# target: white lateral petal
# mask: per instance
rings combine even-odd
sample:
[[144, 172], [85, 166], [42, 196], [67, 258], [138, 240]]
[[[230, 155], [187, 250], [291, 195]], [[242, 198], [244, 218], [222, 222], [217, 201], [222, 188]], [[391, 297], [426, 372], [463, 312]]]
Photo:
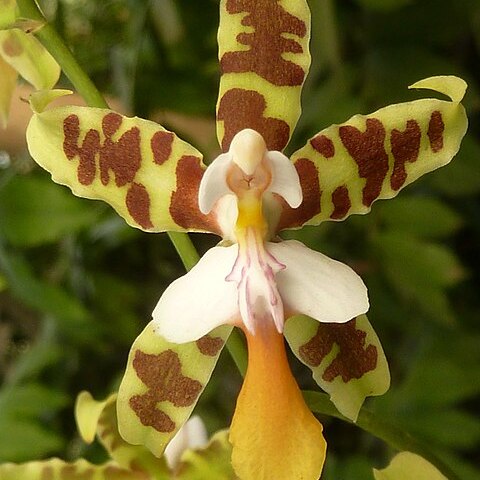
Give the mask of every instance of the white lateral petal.
[[197, 264], [189, 272], [172, 283], [164, 292], [152, 314], [156, 332], [167, 340], [176, 343], [184, 343], [197, 340], [218, 326], [229, 323], [239, 316], [237, 299], [238, 295], [235, 284], [224, 280], [230, 272], [237, 256], [238, 246], [233, 245], [229, 247], [214, 247], [207, 251]]
[[278, 243], [268, 243], [267, 248], [275, 258], [287, 267], [283, 270], [277, 273], [276, 278], [278, 287], [284, 303], [285, 309], [291, 313], [303, 313], [321, 322], [343, 323], [367, 311], [369, 306], [367, 290], [362, 280], [351, 268], [344, 264], [308, 248], [298, 241], [291, 240]]
[[164, 452], [164, 456], [170, 469], [174, 469], [179, 464], [182, 454], [189, 449], [199, 449], [205, 447], [208, 442], [208, 437], [206, 428], [201, 418], [197, 415], [193, 415], [180, 429], [168, 444]]
[[229, 153], [225, 153], [218, 156], [207, 168], [202, 178], [199, 188], [199, 209], [204, 214], [208, 214], [212, 209], [218, 200], [225, 195], [233, 193], [230, 189], [226, 181], [227, 171], [231, 163], [231, 156]]
[[303, 197], [302, 190], [298, 174], [292, 162], [285, 155], [278, 151], [270, 151], [266, 154], [272, 173], [272, 180], [267, 190], [271, 192], [276, 193], [285, 199], [285, 200], [292, 208], [296, 208], [301, 204]]

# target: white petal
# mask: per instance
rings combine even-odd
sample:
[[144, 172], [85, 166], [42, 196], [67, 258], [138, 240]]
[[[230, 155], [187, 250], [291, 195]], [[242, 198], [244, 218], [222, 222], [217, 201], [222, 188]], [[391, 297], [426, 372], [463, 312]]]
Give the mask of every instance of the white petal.
[[293, 208], [297, 208], [301, 204], [303, 197], [302, 190], [298, 174], [292, 162], [284, 155], [280, 152], [276, 151], [270, 151], [266, 154], [272, 173], [272, 181], [267, 190], [278, 194], [285, 199], [288, 204]]
[[206, 428], [202, 420], [198, 415], [194, 415], [184, 424], [168, 444], [164, 453], [165, 458], [170, 469], [174, 469], [178, 464], [184, 451], [188, 449], [199, 449], [207, 445], [208, 439]]
[[270, 243], [266, 246], [273, 256], [287, 267], [276, 275], [277, 284], [284, 303], [285, 309], [291, 313], [300, 313], [305, 314], [321, 322], [343, 323], [367, 311], [369, 306], [367, 290], [361, 278], [348, 266], [310, 249], [299, 242], [291, 240], [278, 243]]
[[224, 280], [230, 272], [237, 256], [238, 246], [233, 245], [229, 247], [216, 247], [209, 249], [192, 270], [182, 277], [173, 282], [164, 292], [153, 312], [153, 319], [155, 326], [155, 331], [169, 341], [176, 343], [184, 343], [197, 340], [218, 326], [229, 323], [239, 317], [237, 298], [238, 296], [235, 284]]
[[208, 214], [212, 209], [218, 200], [225, 195], [233, 193], [228, 186], [226, 178], [228, 168], [231, 164], [231, 156], [229, 153], [225, 153], [218, 156], [207, 168], [202, 178], [199, 189], [199, 209], [204, 214]]

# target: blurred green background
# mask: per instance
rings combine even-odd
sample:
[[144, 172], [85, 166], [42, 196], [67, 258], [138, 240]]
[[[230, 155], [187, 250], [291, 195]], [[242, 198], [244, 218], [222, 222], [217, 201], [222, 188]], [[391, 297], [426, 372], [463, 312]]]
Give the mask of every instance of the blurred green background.
[[[309, 246], [355, 267], [368, 285], [371, 303], [370, 320], [382, 341], [392, 372], [392, 388], [386, 395], [367, 403], [380, 415], [423, 440], [465, 480], [480, 479], [480, 177], [479, 98], [480, 72], [480, 2], [476, 0], [310, 0], [313, 20], [312, 69], [303, 93], [304, 112], [288, 151], [293, 151], [320, 129], [358, 113], [367, 113], [387, 104], [426, 96], [406, 89], [408, 85], [429, 75], [456, 74], [466, 79], [470, 86], [465, 102], [471, 122], [459, 154], [449, 166], [430, 174], [406, 189], [394, 200], [374, 204], [371, 214], [284, 235], [300, 239]], [[22, 118], [0, 139], [0, 461], [23, 461], [56, 455], [68, 460], [82, 455], [94, 461], [102, 460], [100, 448], [85, 446], [77, 436], [71, 407], [78, 392], [87, 389], [100, 399], [118, 387], [131, 343], [146, 323], [163, 289], [185, 271], [165, 234], [151, 235], [130, 229], [107, 205], [73, 197], [68, 189], [52, 183], [48, 175], [35, 166], [22, 146]], [[207, 163], [218, 153], [214, 130], [215, 101], [219, 78], [216, 38], [218, 0], [50, 0], [41, 2], [47, 14], [97, 85], [124, 111], [158, 121], [204, 151]], [[323, 480], [372, 480], [371, 466], [383, 467], [394, 452], [384, 443], [353, 426], [324, 417], [329, 453]], [[211, 431], [228, 426], [242, 380], [226, 350], [197, 409]], [[307, 371], [292, 359], [293, 367], [302, 388], [317, 389]], [[193, 239], [201, 253], [217, 241], [213, 236], [194, 235]]]

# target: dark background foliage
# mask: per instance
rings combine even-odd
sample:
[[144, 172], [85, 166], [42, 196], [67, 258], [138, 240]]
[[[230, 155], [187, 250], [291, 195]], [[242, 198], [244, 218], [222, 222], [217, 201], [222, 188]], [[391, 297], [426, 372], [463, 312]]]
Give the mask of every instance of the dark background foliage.
[[[480, 282], [478, 246], [480, 242], [480, 158], [479, 127], [480, 3], [476, 0], [310, 0], [313, 18], [312, 70], [304, 91], [304, 112], [289, 148], [291, 152], [322, 128], [388, 104], [425, 96], [405, 88], [416, 80], [435, 74], [457, 74], [468, 80], [469, 90], [465, 101], [471, 124], [460, 153], [450, 165], [429, 175], [404, 190], [395, 200], [375, 203], [371, 214], [286, 234], [353, 266], [367, 282], [372, 306], [369, 317], [381, 339], [392, 370], [392, 388], [384, 397], [368, 402], [371, 409], [429, 444], [465, 480], [480, 479], [479, 451], [480, 441]], [[86, 448], [77, 437], [71, 410], [76, 393], [86, 388], [99, 399], [118, 387], [131, 343], [150, 318], [150, 314], [163, 289], [184, 270], [166, 235], [150, 235], [129, 228], [110, 208], [98, 202], [77, 199], [65, 188], [56, 185], [32, 162], [20, 144], [13, 148], [0, 136], [0, 147], [9, 150], [0, 159], [0, 461], [22, 461], [56, 455], [70, 460], [81, 454], [98, 461], [102, 454], [93, 447]], [[219, 75], [216, 56], [217, 0], [140, 0], [48, 0], [44, 8], [83, 66], [102, 90], [121, 104], [124, 111], [156, 120], [201, 148], [209, 162], [218, 152], [214, 134], [214, 114]], [[329, 453], [324, 480], [372, 480], [371, 466], [383, 467], [394, 451], [384, 443], [353, 426], [324, 417]], [[226, 351], [197, 409], [211, 431], [229, 424], [241, 379]], [[316, 389], [308, 373], [291, 359], [302, 387]], [[216, 242], [212, 237], [197, 235], [192, 238], [201, 252]]]

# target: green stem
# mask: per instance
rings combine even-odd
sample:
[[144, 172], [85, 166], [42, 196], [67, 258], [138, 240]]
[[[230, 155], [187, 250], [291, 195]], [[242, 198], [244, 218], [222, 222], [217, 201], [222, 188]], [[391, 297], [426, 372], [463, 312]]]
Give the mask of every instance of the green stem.
[[240, 373], [244, 378], [245, 376], [247, 367], [248, 359], [247, 351], [245, 346], [245, 342], [243, 338], [238, 329], [234, 328], [231, 333], [227, 342], [226, 346]]
[[191, 269], [198, 261], [200, 257], [196, 249], [188, 235], [183, 233], [175, 232], [169, 232], [168, 234], [170, 239], [181, 259], [181, 260], [187, 271]]
[[379, 417], [364, 407], [360, 412], [357, 421], [353, 422], [341, 414], [330, 400], [327, 394], [309, 391], [304, 391], [303, 394], [307, 404], [313, 412], [334, 417], [357, 426], [388, 444], [392, 447], [400, 451], [409, 451], [419, 455], [428, 461], [450, 480], [460, 480], [459, 476], [435, 453], [427, 446], [422, 442], [410, 434], [384, 419]]
[[88, 76], [77, 62], [56, 31], [51, 25], [47, 23], [34, 0], [17, 0], [18, 6], [23, 17], [36, 20], [45, 24], [35, 33], [38, 38], [60, 65], [63, 71], [75, 88], [85, 100], [89, 106], [101, 108], [108, 108], [108, 104]]

